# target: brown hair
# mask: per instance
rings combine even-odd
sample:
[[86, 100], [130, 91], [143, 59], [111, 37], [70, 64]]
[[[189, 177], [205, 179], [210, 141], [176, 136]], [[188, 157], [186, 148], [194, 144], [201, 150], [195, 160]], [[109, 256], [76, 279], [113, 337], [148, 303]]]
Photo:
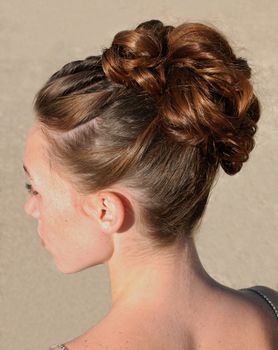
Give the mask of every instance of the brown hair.
[[220, 164], [227, 174], [232, 175], [238, 172], [254, 147], [254, 135], [257, 128], [256, 123], [260, 116], [260, 105], [250, 82], [251, 70], [246, 60], [240, 57], [236, 57], [225, 36], [216, 29], [200, 23], [184, 23], [176, 27], [166, 26], [159, 20], [150, 20], [139, 25], [133, 30], [125, 30], [116, 34], [110, 47], [103, 50], [102, 55], [89, 57], [69, 63], [53, 74], [37, 94], [34, 107], [38, 118], [50, 142], [51, 157], [72, 175], [80, 190], [86, 193], [103, 189], [116, 183], [121, 183], [143, 194], [139, 201], [142, 215], [149, 235], [158, 246], [166, 246], [191, 236], [203, 214], [208, 200], [209, 193]]

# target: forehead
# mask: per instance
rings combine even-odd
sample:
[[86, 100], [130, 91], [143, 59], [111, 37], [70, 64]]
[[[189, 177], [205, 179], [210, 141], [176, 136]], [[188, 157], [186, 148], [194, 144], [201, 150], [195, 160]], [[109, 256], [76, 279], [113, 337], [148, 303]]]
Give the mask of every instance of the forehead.
[[34, 125], [29, 131], [27, 135], [24, 158], [23, 162], [29, 173], [31, 178], [35, 184], [40, 186], [43, 185], [59, 186], [62, 190], [66, 188], [72, 192], [73, 188], [72, 184], [65, 179], [65, 174], [60, 171], [57, 171], [57, 168], [51, 160], [48, 151], [49, 147], [45, 136], [41, 129], [38, 125]]

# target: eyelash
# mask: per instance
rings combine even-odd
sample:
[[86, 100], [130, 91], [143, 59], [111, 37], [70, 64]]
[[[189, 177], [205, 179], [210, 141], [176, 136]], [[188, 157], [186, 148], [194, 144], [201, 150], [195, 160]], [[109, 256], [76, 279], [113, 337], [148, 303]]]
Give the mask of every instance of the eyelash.
[[38, 195], [39, 193], [37, 191], [33, 190], [32, 186], [28, 183], [25, 183], [25, 186], [27, 190], [30, 194], [31, 195]]

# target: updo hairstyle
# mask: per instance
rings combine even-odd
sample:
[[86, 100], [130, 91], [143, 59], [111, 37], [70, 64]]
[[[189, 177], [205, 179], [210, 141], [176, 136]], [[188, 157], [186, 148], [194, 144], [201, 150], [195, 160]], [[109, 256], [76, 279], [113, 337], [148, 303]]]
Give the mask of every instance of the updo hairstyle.
[[54, 162], [72, 177], [72, 181], [83, 194], [101, 190], [114, 184], [121, 184], [134, 191], [134, 195], [138, 201], [145, 234], [150, 237], [154, 245], [164, 247], [178, 242], [182, 244], [192, 235], [204, 212], [212, 185], [220, 165], [227, 174], [232, 175], [238, 173], [254, 146], [254, 136], [260, 115], [260, 105], [250, 81], [251, 70], [246, 60], [240, 57], [236, 57], [225, 36], [215, 29], [200, 23], [184, 23], [176, 27], [166, 26], [159, 20], [150, 20], [139, 25], [133, 30], [125, 30], [115, 34], [111, 47], [103, 49], [102, 55], [89, 57], [68, 63], [51, 76], [35, 97], [34, 107], [36, 115], [49, 142], [49, 154]]

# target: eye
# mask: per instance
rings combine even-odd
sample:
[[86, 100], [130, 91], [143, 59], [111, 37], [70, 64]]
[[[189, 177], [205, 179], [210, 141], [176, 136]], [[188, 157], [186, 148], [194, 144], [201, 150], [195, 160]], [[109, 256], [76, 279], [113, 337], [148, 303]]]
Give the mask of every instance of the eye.
[[26, 183], [25, 186], [27, 190], [30, 194], [31, 195], [38, 195], [39, 193], [33, 189], [31, 185], [28, 183]]

